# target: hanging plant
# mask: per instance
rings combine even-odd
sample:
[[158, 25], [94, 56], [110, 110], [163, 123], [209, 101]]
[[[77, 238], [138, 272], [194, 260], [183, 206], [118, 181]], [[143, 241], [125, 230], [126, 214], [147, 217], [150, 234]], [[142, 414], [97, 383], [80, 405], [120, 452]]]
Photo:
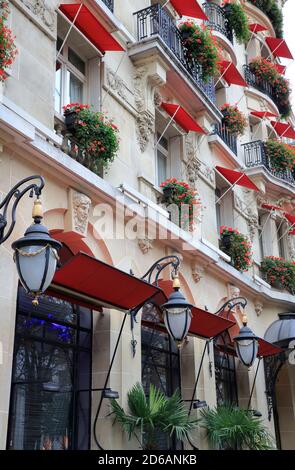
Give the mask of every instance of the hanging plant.
[[250, 38], [251, 34], [250, 32], [248, 19], [243, 7], [237, 3], [227, 3], [224, 8], [225, 14], [228, 21], [228, 25], [234, 32], [238, 42], [242, 44], [247, 42]]
[[173, 222], [180, 226], [181, 228], [186, 229], [192, 229], [198, 212], [201, 206], [201, 202], [198, 196], [197, 191], [193, 189], [185, 182], [179, 181], [175, 178], [171, 178], [160, 184], [163, 191], [164, 197], [163, 201], [166, 206], [175, 205], [177, 206], [177, 213], [176, 217], [173, 217]]
[[66, 123], [68, 131], [72, 134], [76, 146], [74, 150], [77, 160], [93, 171], [98, 173], [101, 167], [108, 168], [110, 164], [114, 159], [119, 147], [118, 129], [112, 119], [108, 119], [103, 113], [96, 112], [88, 105], [77, 103], [71, 103], [63, 108]]
[[270, 256], [264, 258], [261, 264], [261, 270], [267, 282], [272, 286], [281, 289], [288, 289], [293, 295], [295, 292], [295, 263], [284, 259], [279, 257]]
[[10, 29], [5, 24], [7, 20], [9, 12], [9, 7], [8, 2], [0, 0], [0, 82], [4, 82], [7, 77], [5, 72], [12, 64], [17, 54], [17, 50], [14, 41], [15, 41], [15, 37]]
[[238, 136], [243, 135], [246, 129], [247, 123], [246, 116], [239, 110], [237, 106], [225, 103], [221, 108], [223, 115], [223, 125], [228, 132], [234, 135]]
[[277, 37], [280, 38], [284, 37], [283, 36], [283, 16], [282, 11], [278, 6], [276, 2], [276, 0], [247, 0], [249, 1], [267, 15], [273, 26]]
[[242, 234], [237, 230], [230, 227], [223, 226], [219, 228], [221, 237], [220, 246], [221, 250], [231, 257], [231, 263], [237, 270], [247, 272], [252, 263], [251, 245], [247, 237]]
[[218, 63], [219, 49], [216, 40], [209, 29], [205, 27], [199, 26], [191, 20], [180, 23], [179, 30], [182, 36], [184, 47], [186, 51], [186, 56], [189, 63], [197, 62], [202, 68], [202, 78], [204, 82], [208, 82], [209, 79], [217, 74], [218, 70]]
[[290, 101], [291, 91], [290, 87], [289, 82], [288, 80], [278, 73], [278, 75], [274, 83], [273, 84], [274, 91], [276, 95], [277, 99], [277, 103], [280, 113], [283, 118], [285, 118], [289, 117], [292, 111], [291, 103]]
[[265, 154], [268, 159], [270, 163], [272, 168], [278, 170], [278, 171], [293, 170], [295, 162], [295, 148], [294, 150], [286, 144], [278, 140], [272, 139], [274, 140], [269, 140], [264, 143]]

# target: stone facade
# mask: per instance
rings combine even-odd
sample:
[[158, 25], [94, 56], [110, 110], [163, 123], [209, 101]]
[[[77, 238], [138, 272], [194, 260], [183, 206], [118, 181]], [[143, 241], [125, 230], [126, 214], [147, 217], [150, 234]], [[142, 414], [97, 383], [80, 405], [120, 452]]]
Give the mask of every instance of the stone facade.
[[[254, 264], [247, 273], [240, 273], [231, 266], [219, 247], [218, 221], [215, 208], [216, 195], [225, 193], [229, 187], [215, 170], [216, 165], [237, 169], [245, 168], [245, 158], [242, 145], [252, 140], [254, 134], [260, 138], [272, 132], [267, 119], [260, 122], [251, 118], [246, 132], [238, 142], [237, 156], [233, 154], [225, 142], [210, 135], [213, 125], [222, 118], [218, 109], [224, 102], [239, 103], [239, 107], [248, 117], [251, 111], [264, 109], [278, 114], [276, 104], [266, 95], [250, 87], [246, 93], [243, 87], [218, 85], [215, 105], [191, 78], [183, 66], [164, 43], [155, 37], [138, 40], [132, 14], [155, 3], [147, 0], [123, 2], [114, 0], [114, 14], [107, 10], [103, 1], [89, 2], [91, 11], [127, 52], [107, 52], [98, 60], [98, 52], [74, 27], [66, 37], [70, 25], [58, 11], [59, 1], [11, 0], [10, 24], [15, 34], [19, 53], [0, 96], [0, 190], [2, 198], [17, 181], [29, 175], [41, 174], [47, 182], [42, 196], [45, 213], [45, 223], [53, 234], [67, 245], [73, 253], [84, 251], [109, 264], [140, 278], [158, 258], [178, 252], [181, 256], [181, 283], [186, 298], [199, 307], [214, 313], [225, 300], [241, 295], [248, 299], [246, 308], [250, 327], [261, 337], [280, 312], [293, 311], [295, 299], [290, 293], [271, 288], [259, 275], [259, 266], [263, 255], [280, 255], [283, 249], [286, 258], [294, 259], [294, 243], [287, 235], [280, 244], [278, 227], [281, 222], [280, 212], [271, 217], [261, 207], [261, 200], [276, 204], [283, 198], [282, 206], [294, 209], [295, 185], [274, 176], [262, 167], [250, 168], [248, 173], [261, 190], [259, 199], [239, 186], [225, 194], [220, 205], [221, 224], [233, 226], [250, 238], [253, 244]], [[84, 167], [69, 155], [59, 129], [64, 127], [63, 119], [55, 109], [54, 98], [56, 37], [67, 38], [68, 46], [86, 63], [83, 81], [83, 100], [108, 113], [120, 129], [120, 149], [108, 172], [102, 178]], [[31, 200], [25, 197], [19, 207], [16, 227], [10, 239], [0, 246], [0, 338], [2, 349], [0, 369], [0, 448], [5, 449], [7, 441], [17, 301], [18, 278], [12, 256], [11, 242], [23, 235], [30, 222]], [[198, 190], [202, 204], [202, 211], [193, 232], [185, 232], [169, 221], [167, 211], [156, 202], [160, 200], [157, 153], [154, 144], [162, 133], [168, 142], [166, 176], [185, 180]], [[131, 386], [141, 380], [141, 323], [139, 314], [133, 330], [127, 320], [110, 379], [110, 386], [119, 392], [121, 405], [126, 407], [127, 393]], [[122, 313], [111, 309], [93, 313], [92, 388], [103, 387], [110, 359], [122, 321]], [[181, 386], [183, 398], [190, 400], [204, 345], [204, 339], [190, 337], [181, 350]], [[107, 406], [104, 402], [97, 427], [100, 443], [107, 449], [137, 448], [138, 444], [128, 440], [107, 415]], [[172, 121], [167, 128], [170, 118], [161, 107], [162, 101], [178, 103], [199, 121], [208, 134], [204, 137], [194, 133], [187, 134]], [[212, 408], [216, 405], [216, 397], [213, 347], [211, 342], [201, 373], [196, 398], [203, 400]], [[273, 416], [269, 422], [263, 367], [261, 365], [251, 405], [253, 409], [259, 409], [270, 431], [274, 433]], [[256, 369], [247, 370], [237, 363], [237, 373], [239, 404], [246, 407]], [[245, 58], [245, 46], [220, 39], [242, 73]], [[285, 448], [294, 448], [294, 422], [288, 426], [286, 411], [280, 401], [280, 410], [284, 415]], [[101, 213], [112, 226], [114, 213], [123, 212], [116, 220], [116, 232], [125, 235], [117, 237], [107, 231], [101, 222]], [[248, 58], [255, 57], [265, 33], [251, 39], [248, 49]], [[294, 372], [289, 365], [284, 372], [280, 394], [289, 380], [294, 385]], [[268, 19], [261, 14], [259, 18], [253, 17], [253, 7], [243, 2], [252, 21], [269, 25]], [[206, 440], [196, 432], [194, 439], [199, 447], [207, 448]], [[295, 409], [294, 392], [288, 402], [288, 413]], [[262, 219], [266, 225], [261, 244], [259, 226]], [[92, 420], [95, 416], [97, 399], [94, 395], [91, 412]], [[133, 354], [130, 340], [137, 341], [137, 353]], [[159, 236], [164, 228], [169, 233], [167, 238]], [[138, 217], [136, 227], [131, 225], [134, 214]], [[150, 222], [149, 233], [145, 230], [144, 220]], [[91, 448], [97, 448], [91, 434]]]

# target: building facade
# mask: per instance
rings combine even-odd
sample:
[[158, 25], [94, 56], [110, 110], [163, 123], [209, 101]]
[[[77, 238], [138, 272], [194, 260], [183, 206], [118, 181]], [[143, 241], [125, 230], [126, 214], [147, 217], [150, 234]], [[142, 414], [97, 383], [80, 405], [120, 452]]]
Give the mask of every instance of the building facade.
[[[241, 1], [251, 24], [263, 25], [262, 31], [252, 32], [247, 44], [239, 44], [230, 27], [220, 0], [208, 1], [202, 7], [208, 18], [205, 27], [210, 27], [223, 53], [222, 61], [234, 66], [248, 87], [225, 80], [227, 69], [204, 83], [199, 68], [188, 63], [182, 38], [177, 27], [180, 15], [173, 3], [144, 0], [86, 0], [81, 9], [70, 1], [11, 0], [8, 23], [16, 37], [17, 56], [0, 88], [0, 187], [2, 199], [19, 180], [30, 175], [41, 175], [47, 180], [43, 193], [44, 221], [52, 236], [62, 242], [61, 263], [65, 263], [81, 251], [117, 268], [141, 278], [160, 257], [178, 255], [181, 260], [180, 280], [185, 297], [196, 306], [214, 313], [229, 299], [242, 296], [248, 300], [246, 309], [250, 328], [261, 338], [282, 312], [294, 312], [294, 294], [280, 285], [271, 286], [261, 273], [263, 258], [273, 256], [295, 261], [295, 244], [288, 223], [295, 210], [295, 181], [291, 170], [278, 171], [265, 156], [264, 142], [279, 135], [268, 117], [260, 118], [252, 112], [282, 114], [281, 104], [269, 83], [257, 79], [248, 64], [258, 56], [280, 63], [265, 37], [277, 37], [273, 25], [266, 13], [251, 2]], [[97, 449], [93, 427], [101, 392], [89, 390], [103, 387], [123, 317], [115, 308], [90, 310], [68, 289], [61, 298], [52, 287], [34, 311], [31, 301], [19, 283], [10, 244], [22, 236], [30, 222], [32, 201], [23, 197], [17, 211], [17, 223], [11, 236], [0, 248], [0, 330], [1, 350], [0, 381], [0, 449]], [[141, 319], [150, 312], [142, 311], [133, 326], [126, 322], [110, 376], [109, 386], [119, 392], [121, 406], [126, 407], [128, 390], [138, 381], [147, 389], [152, 382], [169, 395], [179, 387], [184, 400], [191, 399], [205, 343], [204, 339], [190, 336], [179, 351], [166, 333], [153, 330]], [[260, 362], [250, 407], [259, 410], [281, 449], [295, 449], [295, 366], [286, 353]], [[62, 108], [72, 102], [86, 103], [113, 119], [119, 130], [119, 150], [108, 170], [92, 171], [75, 158], [71, 136], [66, 127]], [[228, 401], [247, 408], [258, 361], [249, 370], [235, 358], [222, 352], [210, 340], [204, 358], [195, 398], [206, 401], [210, 407]], [[186, 182], [200, 195], [201, 207], [192, 230], [186, 230], [171, 221], [163, 197], [161, 182], [173, 177]], [[226, 253], [220, 249], [220, 226], [235, 227], [252, 242], [253, 263], [247, 273], [237, 270]], [[104, 449], [137, 449], [138, 442], [130, 441], [108, 415], [108, 403], [105, 399], [95, 426], [97, 440]], [[229, 134], [223, 124], [223, 103], [237, 104], [248, 120], [242, 137]], [[162, 106], [168, 103], [180, 106], [206, 133], [190, 132]], [[258, 188], [258, 192], [225, 179], [215, 166], [245, 173]], [[198, 448], [208, 448], [203, 430], [198, 430], [193, 438]], [[160, 440], [162, 448], [173, 448], [179, 444]], [[233, 311], [234, 320], [240, 325], [239, 312]], [[169, 280], [169, 269], [163, 272], [163, 280]], [[292, 128], [293, 114], [285, 122]]]

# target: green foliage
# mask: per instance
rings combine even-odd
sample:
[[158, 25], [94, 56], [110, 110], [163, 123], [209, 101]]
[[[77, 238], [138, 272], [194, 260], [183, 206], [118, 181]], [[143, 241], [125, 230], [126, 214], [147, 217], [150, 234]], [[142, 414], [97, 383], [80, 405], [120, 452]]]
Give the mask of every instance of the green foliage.
[[281, 10], [278, 6], [275, 0], [247, 0], [249, 1], [254, 5], [261, 10], [268, 16], [270, 20], [273, 25], [276, 35], [276, 36], [280, 38], [283, 37], [283, 15]]
[[171, 436], [175, 436], [177, 440], [184, 441], [188, 438], [190, 432], [197, 428], [198, 420], [189, 418], [186, 407], [177, 390], [171, 397], [167, 397], [160, 391], [150, 384], [149, 394], [147, 398], [145, 394], [142, 385], [138, 383], [132, 387], [127, 396], [128, 400], [128, 406], [130, 411], [126, 413], [116, 400], [111, 400], [111, 414], [114, 418], [114, 422], [119, 423], [128, 436], [129, 441], [134, 435], [144, 449], [156, 449], [156, 433], [160, 431]]
[[202, 67], [202, 78], [204, 82], [208, 82], [209, 78], [215, 76], [218, 71], [218, 46], [216, 40], [209, 29], [204, 27], [199, 26], [191, 20], [183, 22], [179, 25], [179, 29], [183, 36], [183, 43], [187, 53], [187, 58], [190, 63], [194, 61]]
[[266, 155], [269, 160], [271, 164], [271, 167], [275, 169], [280, 171], [288, 169], [292, 170], [294, 166], [295, 156], [295, 148], [294, 150], [289, 146], [282, 142], [277, 140], [267, 140], [264, 145]]
[[[221, 243], [221, 249], [227, 254], [231, 257], [231, 261], [233, 265], [237, 270], [242, 271], [247, 271], [252, 263], [251, 257], [252, 259], [251, 245], [247, 237], [242, 234], [235, 229], [228, 227], [223, 226], [220, 227]], [[229, 237], [230, 239], [230, 244], [228, 247], [224, 240]]]
[[236, 105], [230, 105], [226, 102], [221, 108], [223, 115], [223, 124], [226, 129], [230, 133], [234, 135], [239, 136], [243, 135], [247, 126], [246, 116], [240, 111]]
[[250, 35], [249, 24], [247, 16], [242, 5], [237, 3], [233, 3], [227, 5], [225, 10], [229, 25], [232, 28], [239, 43], [246, 43], [250, 39]]
[[272, 257], [265, 257], [261, 264], [261, 271], [264, 275], [266, 280], [271, 286], [275, 286], [281, 289], [285, 289], [289, 290], [293, 295], [295, 291], [295, 263], [282, 258], [276, 257], [270, 256]]
[[262, 420], [253, 416], [252, 412], [229, 405], [223, 405], [213, 409], [201, 410], [201, 426], [206, 428], [208, 437], [209, 443], [212, 448], [222, 449], [245, 450], [269, 450], [274, 448], [273, 439], [263, 424]]

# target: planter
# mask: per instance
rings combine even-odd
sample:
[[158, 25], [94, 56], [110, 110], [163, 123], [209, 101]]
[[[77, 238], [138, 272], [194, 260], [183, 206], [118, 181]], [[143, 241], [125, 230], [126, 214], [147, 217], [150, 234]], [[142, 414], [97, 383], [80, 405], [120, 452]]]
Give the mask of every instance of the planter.
[[184, 41], [187, 41], [191, 36], [191, 32], [189, 31], [180, 31], [181, 36]]
[[232, 5], [228, 4], [226, 5], [222, 8], [222, 9], [225, 15], [225, 16], [229, 16], [231, 13], [231, 6]]
[[165, 202], [170, 202], [173, 195], [173, 187], [165, 187], [167, 188], [163, 188], [163, 190], [164, 198]]
[[229, 249], [231, 245], [231, 236], [230, 234], [226, 234], [224, 235], [223, 235], [221, 240], [221, 244], [225, 249]]
[[65, 122], [67, 129], [70, 133], [74, 133], [76, 127], [77, 119], [77, 115], [76, 111], [69, 111], [64, 114], [65, 120]]

